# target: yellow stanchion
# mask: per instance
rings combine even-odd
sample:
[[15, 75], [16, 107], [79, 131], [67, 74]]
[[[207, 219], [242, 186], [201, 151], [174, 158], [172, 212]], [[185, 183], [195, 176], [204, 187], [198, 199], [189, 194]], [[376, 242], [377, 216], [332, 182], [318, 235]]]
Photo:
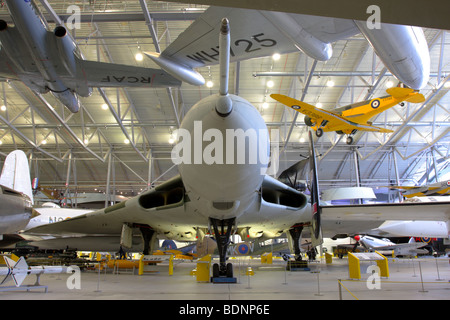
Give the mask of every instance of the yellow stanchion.
[[253, 276], [255, 274], [253, 270], [252, 271], [252, 267], [247, 267], [245, 275], [249, 276]]
[[211, 260], [211, 256], [210, 254], [198, 259], [197, 263], [196, 274], [196, 280], [199, 282], [209, 282], [210, 280], [210, 270]]
[[349, 252], [348, 255], [348, 260], [349, 274], [349, 278], [356, 279], [361, 279], [360, 264], [359, 258], [354, 255], [353, 253]]
[[174, 255], [171, 255], [170, 259], [169, 260], [169, 275], [173, 275], [173, 263]]
[[331, 254], [327, 252], [326, 251], [325, 256], [326, 264], [332, 264], [332, 254]]
[[386, 257], [377, 251], [375, 251], [379, 256], [383, 258], [382, 260], [378, 260], [376, 261], [377, 265], [380, 269], [380, 277], [384, 277], [388, 278], [389, 277], [389, 273], [388, 260]]
[[272, 253], [265, 253], [261, 255], [261, 263], [266, 264], [272, 264], [273, 260], [272, 255]]

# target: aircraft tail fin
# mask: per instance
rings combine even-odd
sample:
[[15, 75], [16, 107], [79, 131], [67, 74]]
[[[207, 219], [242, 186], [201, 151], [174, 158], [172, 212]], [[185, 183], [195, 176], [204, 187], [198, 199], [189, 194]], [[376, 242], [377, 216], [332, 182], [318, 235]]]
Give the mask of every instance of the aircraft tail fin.
[[0, 184], [4, 186], [27, 195], [33, 203], [33, 196], [30, 175], [28, 161], [26, 156], [24, 152], [20, 150], [13, 151], [7, 156], [3, 166], [2, 172], [0, 178]]
[[20, 257], [20, 258], [17, 262], [5, 256], [4, 259], [9, 271], [5, 278], [3, 280], [0, 284], [4, 284], [12, 278], [16, 286], [19, 287], [27, 276], [28, 266], [24, 257]]
[[424, 94], [416, 93], [414, 95], [410, 95], [412, 96], [405, 101], [407, 101], [413, 103], [421, 103], [425, 101], [425, 97], [422, 95]]
[[321, 209], [319, 197], [318, 171], [317, 169], [316, 156], [312, 132], [308, 130], [310, 145], [310, 152], [309, 156], [310, 164], [310, 177], [311, 205], [312, 212], [311, 235], [311, 242], [314, 247], [322, 244], [323, 242], [321, 223]]

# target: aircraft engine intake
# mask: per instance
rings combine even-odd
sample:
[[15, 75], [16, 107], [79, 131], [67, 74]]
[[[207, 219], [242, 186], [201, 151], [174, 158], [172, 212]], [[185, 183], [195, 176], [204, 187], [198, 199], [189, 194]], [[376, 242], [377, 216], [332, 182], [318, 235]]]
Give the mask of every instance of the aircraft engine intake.
[[162, 191], [152, 190], [142, 195], [139, 199], [139, 204], [145, 209], [157, 208], [171, 205], [176, 206], [184, 204], [184, 188], [179, 187], [172, 190]]
[[7, 22], [3, 20], [0, 20], [0, 31], [3, 31], [7, 29], [8, 27]]
[[296, 192], [293, 190], [277, 190], [272, 188], [266, 187], [263, 184], [262, 191], [262, 197], [265, 201], [270, 203], [282, 205], [294, 208], [303, 208], [306, 204], [307, 200], [300, 192]]
[[54, 35], [59, 38], [60, 38], [64, 37], [67, 33], [66, 27], [65, 29], [63, 26], [57, 26], [54, 30]]

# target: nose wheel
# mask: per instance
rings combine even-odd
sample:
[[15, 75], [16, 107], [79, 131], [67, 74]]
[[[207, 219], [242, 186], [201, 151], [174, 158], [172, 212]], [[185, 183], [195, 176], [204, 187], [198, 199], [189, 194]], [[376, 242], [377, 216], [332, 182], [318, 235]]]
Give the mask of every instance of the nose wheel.
[[352, 136], [349, 135], [346, 140], [346, 143], [349, 145], [351, 145], [353, 142], [354, 141]]
[[214, 230], [215, 237], [219, 253], [219, 264], [213, 264], [213, 274], [210, 282], [217, 283], [236, 283], [236, 279], [233, 275], [233, 265], [230, 263], [226, 263], [226, 254], [228, 246], [230, 243], [230, 238], [233, 227], [235, 223], [235, 218], [220, 220], [221, 219], [210, 218], [210, 222]]

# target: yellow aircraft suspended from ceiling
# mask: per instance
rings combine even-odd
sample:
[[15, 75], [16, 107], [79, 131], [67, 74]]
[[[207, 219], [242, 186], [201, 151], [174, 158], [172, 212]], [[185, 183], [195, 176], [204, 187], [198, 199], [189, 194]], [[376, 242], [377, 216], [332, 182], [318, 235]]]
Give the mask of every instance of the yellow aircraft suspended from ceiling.
[[394, 132], [388, 129], [374, 126], [368, 120], [380, 113], [398, 104], [402, 104], [404, 100], [413, 103], [420, 103], [425, 101], [425, 97], [421, 94], [414, 90], [409, 88], [394, 87], [386, 90], [389, 95], [349, 105], [330, 111], [318, 108], [304, 102], [279, 94], [271, 94], [272, 98], [289, 107], [305, 115], [305, 124], [311, 127], [315, 130], [318, 137], [322, 136], [324, 132], [334, 131], [340, 134], [347, 134], [347, 144], [352, 144], [353, 140], [352, 135], [359, 131], [368, 131], [386, 133]]

